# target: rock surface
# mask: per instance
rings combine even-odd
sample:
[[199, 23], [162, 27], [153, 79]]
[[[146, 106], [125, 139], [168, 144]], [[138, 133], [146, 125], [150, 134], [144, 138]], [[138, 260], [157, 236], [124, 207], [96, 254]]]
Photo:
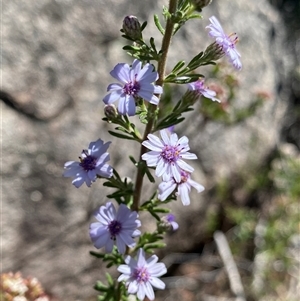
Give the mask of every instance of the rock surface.
[[[105, 269], [87, 253], [93, 249], [88, 236], [88, 227], [94, 209], [105, 202], [106, 189], [102, 187], [100, 181], [89, 189], [85, 187], [77, 189], [71, 185], [70, 179], [62, 178], [63, 164], [69, 160], [76, 160], [82, 149], [87, 147], [89, 142], [99, 139], [114, 141], [110, 148], [111, 163], [122, 176], [135, 177], [134, 168], [128, 159], [128, 154], [139, 155], [134, 145], [124, 148], [106, 132], [109, 126], [101, 121], [103, 114], [103, 99], [107, 86], [112, 80], [108, 72], [119, 62], [132, 62], [121, 50], [122, 44], [119, 29], [124, 16], [131, 14], [138, 16], [141, 21], [147, 20], [149, 24], [148, 37], [153, 36], [160, 42], [160, 36], [155, 29], [151, 16], [155, 13], [160, 13], [164, 1], [85, 1], [65, 0], [21, 1], [11, 0], [3, 3], [3, 43], [2, 115], [3, 136], [2, 151], [2, 233], [3, 271], [20, 271], [24, 274], [38, 277], [45, 288], [60, 300], [86, 300], [95, 294], [92, 286], [97, 279], [104, 279]], [[169, 70], [178, 59], [189, 59], [212, 42], [204, 29], [211, 15], [217, 16], [227, 32], [237, 30], [240, 40], [238, 48], [242, 55], [243, 69], [237, 76], [239, 85], [237, 106], [247, 106], [253, 99], [253, 93], [263, 91], [271, 95], [258, 112], [246, 121], [230, 126], [209, 122], [200, 129], [201, 118], [196, 111], [190, 114], [184, 126], [178, 128], [179, 135], [188, 135], [191, 148], [199, 157], [201, 164], [195, 163], [195, 180], [204, 184], [208, 190], [219, 179], [237, 170], [247, 169], [251, 165], [259, 166], [278, 142], [287, 103], [284, 81], [292, 67], [292, 58], [284, 44], [285, 34], [283, 24], [277, 12], [265, 0], [258, 4], [245, 0], [215, 1], [203, 11], [203, 21], [191, 21], [174, 39], [168, 63]], [[171, 238], [183, 244], [170, 243], [169, 247], [164, 253], [183, 252], [195, 245], [203, 230], [199, 227], [198, 218], [205, 213], [207, 194], [193, 194], [192, 206], [183, 208], [180, 200], [174, 204], [174, 212], [180, 214], [178, 220], [181, 229]]]

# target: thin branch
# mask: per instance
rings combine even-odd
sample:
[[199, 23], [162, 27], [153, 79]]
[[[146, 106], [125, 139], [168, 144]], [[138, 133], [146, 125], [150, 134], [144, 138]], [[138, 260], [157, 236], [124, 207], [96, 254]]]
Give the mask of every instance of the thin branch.
[[228, 275], [230, 286], [231, 291], [235, 294], [236, 298], [236, 301], [246, 301], [244, 290], [238, 270], [234, 260], [229, 246], [226, 238], [224, 234], [220, 231], [216, 231], [214, 234], [214, 239], [216, 243], [219, 253], [223, 261], [226, 271]]

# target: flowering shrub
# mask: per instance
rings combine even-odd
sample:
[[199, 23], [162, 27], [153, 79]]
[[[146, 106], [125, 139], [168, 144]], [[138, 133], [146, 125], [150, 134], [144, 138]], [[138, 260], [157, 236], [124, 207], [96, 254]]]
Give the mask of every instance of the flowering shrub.
[[[110, 142], [105, 143], [100, 139], [90, 144], [87, 150], [83, 150], [79, 162], [70, 161], [65, 164], [65, 177], [72, 177], [74, 186], [78, 189], [84, 182], [88, 187], [98, 179], [105, 179], [104, 185], [113, 189], [113, 193], [107, 197], [111, 199], [96, 211], [95, 216], [97, 220], [90, 225], [90, 239], [97, 249], [104, 248], [104, 253], [91, 252], [91, 254], [106, 261], [108, 267], [115, 266], [121, 274], [115, 282], [107, 273], [108, 287], [99, 281], [95, 288], [102, 293], [99, 300], [126, 300], [129, 294], [136, 295], [139, 300], [149, 299], [153, 301], [155, 297], [153, 288], [164, 289], [165, 283], [159, 278], [168, 272], [164, 263], [159, 263], [156, 254], [149, 257], [146, 253], [154, 253], [156, 249], [164, 247], [163, 236], [167, 231], [176, 231], [179, 226], [170, 210], [163, 207], [165, 203], [174, 201], [179, 195], [184, 206], [190, 205], [190, 191], [193, 186], [199, 194], [205, 187], [191, 179], [194, 168], [185, 160], [196, 160], [197, 156], [190, 151], [189, 140], [186, 136], [179, 137], [174, 131], [174, 126], [184, 121], [183, 113], [193, 110], [193, 106], [200, 97], [210, 99], [213, 106], [220, 102], [215, 91], [204, 85], [204, 76], [196, 71], [200, 66], [217, 65], [216, 61], [226, 55], [233, 66], [240, 71], [242, 66], [236, 46], [238, 39], [236, 34], [226, 35], [219, 22], [214, 16], [209, 19], [210, 23], [207, 27], [209, 34], [215, 41], [193, 57], [188, 64], [181, 60], [166, 75], [166, 63], [171, 39], [188, 20], [203, 17], [198, 13], [212, 1], [170, 0], [168, 9], [164, 9], [163, 13], [166, 23], [165, 27], [160, 23], [158, 17], [154, 16], [155, 24], [163, 37], [161, 50], [157, 50], [154, 38], [150, 38], [149, 43], [144, 40], [143, 33], [147, 23], [140, 24], [136, 16], [125, 16], [122, 27], [123, 37], [130, 43], [122, 48], [134, 58], [131, 64], [118, 63], [109, 74], [120, 83], [109, 84], [107, 88], [108, 95], [103, 97], [105, 118], [102, 120], [117, 126], [114, 131], [108, 131], [111, 135], [129, 142], [133, 140], [140, 145], [140, 155], [138, 159], [130, 158], [137, 168], [135, 183], [128, 182], [127, 177], [121, 178], [117, 171], [106, 163], [110, 158], [107, 152]], [[186, 85], [187, 92], [179, 99], [175, 100], [171, 110], [163, 110], [164, 104], [161, 97], [166, 83], [171, 84]], [[138, 229], [142, 224], [137, 213], [142, 210], [147, 211], [157, 222], [157, 229], [152, 233], [142, 233]], [[156, 178], [162, 177], [162, 181], [149, 199], [145, 199], [142, 193], [143, 182], [145, 175], [152, 184]], [[129, 118], [136, 115], [139, 117], [140, 122], [145, 125], [144, 134], [140, 133], [137, 127]], [[113, 103], [118, 102], [117, 109]], [[155, 170], [153, 176], [151, 169]]]

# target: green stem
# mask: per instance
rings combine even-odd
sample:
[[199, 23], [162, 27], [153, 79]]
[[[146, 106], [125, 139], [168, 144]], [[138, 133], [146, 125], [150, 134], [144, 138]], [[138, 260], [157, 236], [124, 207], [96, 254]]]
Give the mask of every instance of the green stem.
[[[162, 54], [161, 58], [158, 63], [157, 71], [159, 76], [158, 80], [156, 81], [156, 85], [163, 86], [167, 56], [174, 28], [174, 24], [170, 18], [167, 20], [165, 32], [162, 43]], [[139, 206], [142, 189], [143, 181], [143, 177], [142, 170], [141, 166], [138, 166], [138, 170], [136, 178], [134, 196], [133, 203], [131, 207], [132, 210], [137, 211], [139, 210]], [[148, 134], [152, 131], [154, 123], [155, 117], [154, 113], [157, 107], [154, 105], [150, 104], [148, 110], [148, 122], [145, 129], [143, 137], [143, 141], [147, 139]], [[175, 14], [177, 7], [177, 0], [169, 0], [169, 14]], [[142, 161], [141, 157], [148, 150], [141, 144], [140, 155], [140, 162]], [[160, 97], [159, 95], [156, 96]]]

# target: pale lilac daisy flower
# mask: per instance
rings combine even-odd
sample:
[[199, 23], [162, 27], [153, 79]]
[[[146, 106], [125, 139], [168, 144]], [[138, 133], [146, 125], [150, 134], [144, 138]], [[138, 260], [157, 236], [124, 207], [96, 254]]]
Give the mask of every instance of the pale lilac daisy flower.
[[142, 67], [142, 62], [136, 59], [135, 59], [131, 67], [127, 64], [123, 63], [118, 63], [110, 73], [115, 79], [119, 80], [122, 84], [116, 83], [110, 84], [106, 90], [110, 93], [103, 98], [104, 104], [111, 104], [119, 99], [118, 110], [121, 115], [125, 115], [134, 116], [136, 112], [136, 99], [141, 98], [155, 105], [159, 104], [159, 98], [153, 94], [162, 94], [163, 90], [162, 87], [153, 84], [158, 78], [158, 73], [154, 71], [154, 67], [148, 63]]
[[175, 231], [179, 228], [179, 227], [178, 223], [175, 220], [175, 216], [171, 213], [167, 215], [162, 217], [161, 219], [162, 225], [168, 229], [168, 228], [172, 228], [174, 232]]
[[137, 228], [141, 226], [138, 216], [137, 212], [130, 210], [126, 205], [122, 204], [120, 206], [118, 212], [116, 210], [114, 206], [110, 201], [105, 206], [101, 206], [95, 215], [98, 222], [92, 223], [89, 231], [91, 239], [93, 242], [95, 247], [99, 249], [105, 246], [106, 252], [112, 252], [113, 247], [115, 242], [119, 253], [124, 254], [126, 250], [126, 246], [133, 248], [136, 244], [133, 238], [139, 236], [141, 233]]
[[236, 33], [234, 33], [230, 35], [226, 35], [221, 25], [215, 16], [212, 16], [212, 17], [208, 19], [210, 20], [211, 24], [205, 27], [209, 29], [210, 29], [209, 35], [214, 38], [216, 39], [216, 43], [221, 46], [224, 53], [228, 56], [230, 61], [236, 69], [241, 70], [242, 66], [240, 59], [241, 56], [237, 50], [235, 46], [238, 40]]
[[140, 248], [137, 255], [137, 260], [131, 257], [132, 256], [127, 256], [125, 260], [126, 265], [119, 265], [118, 270], [121, 274], [118, 279], [119, 283], [124, 280], [129, 294], [137, 294], [137, 298], [140, 300], [144, 300], [145, 296], [147, 296], [149, 300], [154, 300], [155, 296], [152, 286], [159, 289], [165, 289], [165, 283], [158, 278], [168, 272], [164, 263], [157, 263], [158, 259], [157, 255], [153, 255], [148, 259], [146, 260], [144, 251]]
[[188, 83], [188, 89], [191, 91], [195, 91], [199, 96], [203, 95], [203, 96], [212, 100], [212, 101], [216, 101], [220, 103], [220, 100], [215, 97], [216, 96], [216, 92], [210, 89], [204, 85], [204, 80], [202, 79], [200, 79], [196, 81], [191, 83]]
[[79, 156], [80, 162], [70, 161], [66, 162], [64, 166], [66, 170], [63, 175], [66, 177], [74, 177], [74, 180], [72, 182], [73, 185], [78, 188], [85, 182], [87, 186], [91, 186], [92, 182], [96, 181], [97, 176], [106, 178], [110, 178], [113, 173], [113, 168], [109, 165], [105, 163], [110, 160], [110, 155], [106, 152], [111, 142], [104, 143], [100, 138], [96, 141], [90, 143], [88, 149], [82, 151], [81, 158]]
[[185, 171], [181, 170], [181, 178], [180, 182], [175, 181], [175, 179], [173, 178], [166, 179], [162, 182], [160, 184], [158, 188], [159, 189], [158, 198], [158, 199], [162, 201], [166, 200], [169, 195], [177, 188], [177, 195], [180, 196], [182, 202], [184, 206], [186, 206], [190, 204], [190, 199], [189, 194], [191, 190], [191, 187], [194, 187], [197, 191], [198, 193], [202, 192], [205, 188], [200, 184], [192, 180], [191, 177], [190, 173]]
[[163, 140], [152, 134], [148, 134], [147, 138], [150, 140], [145, 140], [142, 144], [146, 147], [151, 150], [151, 151], [142, 155], [142, 159], [146, 161], [148, 166], [152, 167], [156, 166], [156, 170], [155, 173], [157, 177], [164, 176], [174, 177], [177, 182], [181, 182], [181, 169], [185, 170], [192, 173], [195, 169], [183, 161], [183, 159], [197, 159], [197, 156], [195, 154], [188, 152], [189, 148], [188, 139], [185, 135], [179, 139], [176, 133], [172, 133], [169, 137], [167, 129], [164, 129], [159, 132]]

